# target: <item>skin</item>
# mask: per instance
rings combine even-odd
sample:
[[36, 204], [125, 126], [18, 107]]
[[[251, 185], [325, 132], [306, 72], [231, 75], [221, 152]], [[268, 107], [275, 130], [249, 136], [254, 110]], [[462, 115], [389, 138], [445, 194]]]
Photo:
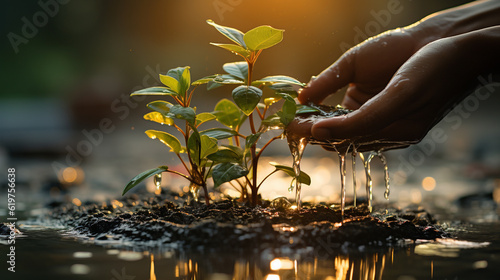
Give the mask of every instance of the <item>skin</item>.
[[347, 89], [342, 105], [355, 111], [347, 115], [329, 118], [315, 123], [291, 123], [288, 130], [297, 135], [330, 142], [341, 139], [350, 139], [356, 143], [359, 151], [370, 150], [382, 150], [403, 147], [419, 142], [436, 123], [440, 120], [478, 84], [477, 79], [479, 75], [500, 69], [500, 1], [479, 1], [432, 15], [408, 27], [389, 31], [367, 40], [349, 50], [303, 89], [298, 98], [302, 104], [319, 104], [327, 97], [347, 85]]

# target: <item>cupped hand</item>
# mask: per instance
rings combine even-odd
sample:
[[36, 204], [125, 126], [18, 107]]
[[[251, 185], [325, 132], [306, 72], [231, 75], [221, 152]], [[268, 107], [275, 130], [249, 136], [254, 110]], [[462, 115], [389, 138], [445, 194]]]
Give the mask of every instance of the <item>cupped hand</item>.
[[[498, 43], [498, 26], [434, 41], [426, 45], [413, 54], [413, 49], [418, 43], [406, 32], [390, 32], [370, 40], [350, 50], [301, 92], [298, 99], [303, 103], [319, 103], [327, 96], [343, 86], [349, 84], [343, 104], [348, 109], [358, 109], [347, 115], [329, 118], [309, 125], [310, 133], [314, 139], [327, 142], [341, 141], [347, 139], [359, 146], [359, 150], [387, 149], [419, 142], [432, 126], [437, 123], [454, 104], [463, 98], [475, 83], [478, 74], [489, 67], [487, 60], [497, 56], [491, 41]], [[291, 128], [307, 135], [307, 126], [294, 123]]]

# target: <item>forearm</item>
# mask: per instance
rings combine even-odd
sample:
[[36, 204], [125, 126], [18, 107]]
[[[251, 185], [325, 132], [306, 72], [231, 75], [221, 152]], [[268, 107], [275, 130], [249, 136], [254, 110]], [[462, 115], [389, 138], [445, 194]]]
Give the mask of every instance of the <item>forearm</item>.
[[500, 25], [500, 0], [484, 0], [482, 1], [477, 1], [429, 15], [420, 21], [412, 25], [407, 27], [408, 31], [414, 34], [414, 36], [420, 39], [420, 47], [435, 40], [465, 33], [497, 25]]

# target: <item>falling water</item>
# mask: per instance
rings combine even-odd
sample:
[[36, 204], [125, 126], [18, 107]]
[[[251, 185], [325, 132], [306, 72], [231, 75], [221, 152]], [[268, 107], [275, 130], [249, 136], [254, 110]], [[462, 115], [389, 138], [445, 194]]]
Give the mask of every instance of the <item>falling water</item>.
[[295, 176], [289, 189], [291, 192], [295, 187], [295, 198], [297, 209], [300, 210], [301, 208], [301, 183], [299, 179], [300, 173], [300, 164], [302, 156], [308, 141], [306, 137], [299, 138], [287, 137], [289, 146], [293, 159], [293, 168]]
[[352, 156], [352, 171], [353, 189], [353, 206], [356, 207], [357, 205], [357, 191], [356, 172], [356, 168], [355, 163], [356, 165], [356, 159], [357, 153], [355, 145], [353, 144], [352, 146], [353, 148], [351, 156]]
[[368, 208], [371, 213], [372, 209], [373, 191], [373, 186], [370, 167], [371, 161], [376, 154], [374, 153], [370, 153], [368, 157], [368, 158], [365, 159], [363, 154], [359, 153], [360, 157], [363, 161], [365, 170], [366, 180], [366, 189], [368, 204]]
[[345, 184], [346, 178], [345, 180], [346, 174], [345, 155], [347, 152], [345, 154], [339, 153], [338, 152], [339, 160], [341, 184], [341, 209], [342, 219], [343, 221], [345, 206], [345, 201], [346, 195]]
[[386, 188], [384, 193], [384, 197], [387, 201], [389, 198], [390, 193], [389, 174], [388, 167], [386, 158], [381, 152], [380, 150], [379, 152], [378, 150], [377, 155], [381, 161], [384, 166], [384, 174], [385, 186]]

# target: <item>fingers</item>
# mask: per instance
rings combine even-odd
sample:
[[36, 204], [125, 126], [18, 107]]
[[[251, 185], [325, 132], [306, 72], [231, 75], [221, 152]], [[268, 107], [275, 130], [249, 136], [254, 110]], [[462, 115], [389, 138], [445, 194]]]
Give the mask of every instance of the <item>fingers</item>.
[[351, 82], [354, 75], [353, 61], [355, 52], [351, 51], [348, 51], [329, 67], [319, 74], [316, 78], [311, 80], [307, 86], [301, 91], [298, 97], [299, 101], [303, 104], [311, 103], [318, 104], [322, 102], [327, 96], [335, 92]]

